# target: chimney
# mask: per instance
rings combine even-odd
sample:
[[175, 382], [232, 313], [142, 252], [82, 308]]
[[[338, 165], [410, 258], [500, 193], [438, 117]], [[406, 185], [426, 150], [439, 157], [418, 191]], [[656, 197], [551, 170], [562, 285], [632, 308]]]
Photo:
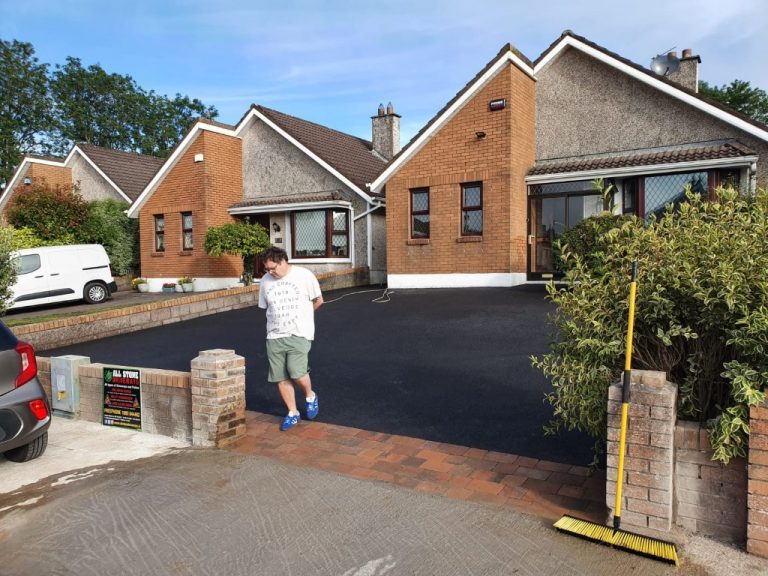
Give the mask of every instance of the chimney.
[[[668, 79], [677, 83], [695, 92], [698, 92], [699, 76], [698, 69], [702, 59], [697, 55], [694, 56], [691, 48], [687, 48], [682, 51], [682, 56], [679, 61], [679, 66], [676, 70], [672, 71], [668, 74]], [[676, 53], [670, 53], [670, 57], [676, 57]]]
[[395, 113], [392, 105], [390, 101], [385, 109], [382, 103], [379, 105], [377, 115], [372, 117], [372, 138], [373, 150], [388, 161], [400, 151], [400, 120], [401, 116]]

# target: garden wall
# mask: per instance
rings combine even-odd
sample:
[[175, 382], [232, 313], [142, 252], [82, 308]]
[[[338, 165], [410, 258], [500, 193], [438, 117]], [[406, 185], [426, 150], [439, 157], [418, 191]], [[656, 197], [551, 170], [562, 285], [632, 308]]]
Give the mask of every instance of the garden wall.
[[[745, 545], [749, 553], [768, 557], [768, 404], [751, 410], [749, 457], [733, 459], [727, 466], [712, 460], [713, 452], [705, 429], [695, 422], [677, 421], [676, 405], [677, 387], [666, 380], [666, 374], [659, 372], [632, 370], [629, 418], [627, 431], [621, 519], [623, 528], [668, 540], [674, 527]], [[615, 504], [622, 384], [617, 382], [609, 389], [606, 504], [612, 515]]]

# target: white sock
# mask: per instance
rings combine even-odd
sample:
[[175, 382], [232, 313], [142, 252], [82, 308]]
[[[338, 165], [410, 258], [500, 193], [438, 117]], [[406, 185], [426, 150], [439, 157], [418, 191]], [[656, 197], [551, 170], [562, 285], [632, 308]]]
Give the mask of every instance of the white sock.
[[306, 397], [306, 401], [309, 402], [315, 401], [314, 400], [317, 394], [313, 393], [314, 394], [310, 397]]
[[296, 416], [300, 414], [298, 411], [289, 411], [288, 415], [291, 416]]

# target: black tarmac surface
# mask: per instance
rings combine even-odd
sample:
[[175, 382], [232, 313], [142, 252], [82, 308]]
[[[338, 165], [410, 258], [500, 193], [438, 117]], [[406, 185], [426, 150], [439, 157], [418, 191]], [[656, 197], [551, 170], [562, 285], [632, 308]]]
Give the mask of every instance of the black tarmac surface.
[[[320, 421], [375, 431], [409, 436], [584, 466], [591, 461], [592, 439], [577, 433], [567, 433], [545, 438], [542, 428], [551, 419], [552, 407], [543, 398], [550, 385], [541, 373], [531, 367], [529, 357], [547, 352], [549, 328], [545, 316], [554, 309], [540, 284], [513, 288], [396, 290], [375, 303], [384, 290], [354, 289], [325, 293], [326, 304], [316, 312], [317, 333], [310, 360], [313, 383], [320, 399]], [[217, 348], [232, 349], [246, 358], [247, 408], [280, 416], [285, 413], [275, 386], [266, 382], [265, 314], [255, 306], [244, 309], [39, 353], [44, 356], [75, 354], [88, 356], [95, 362], [189, 371], [190, 361], [202, 350]]]

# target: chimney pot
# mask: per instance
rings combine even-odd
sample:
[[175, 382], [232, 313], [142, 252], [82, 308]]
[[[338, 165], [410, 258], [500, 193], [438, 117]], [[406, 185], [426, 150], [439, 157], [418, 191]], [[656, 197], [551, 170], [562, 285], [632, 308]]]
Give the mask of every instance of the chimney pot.
[[670, 51], [668, 54], [668, 58], [669, 60], [673, 60], [677, 58], [677, 52], [675, 51]]
[[389, 102], [386, 109], [386, 113], [389, 114], [393, 114], [394, 112], [393, 106], [391, 102]]
[[383, 104], [380, 103], [379, 107], [378, 108], [378, 116], [382, 116], [385, 114], [385, 110]]
[[682, 51], [682, 57], [684, 58], [688, 58], [692, 57], [692, 50], [691, 48], [687, 48]]

